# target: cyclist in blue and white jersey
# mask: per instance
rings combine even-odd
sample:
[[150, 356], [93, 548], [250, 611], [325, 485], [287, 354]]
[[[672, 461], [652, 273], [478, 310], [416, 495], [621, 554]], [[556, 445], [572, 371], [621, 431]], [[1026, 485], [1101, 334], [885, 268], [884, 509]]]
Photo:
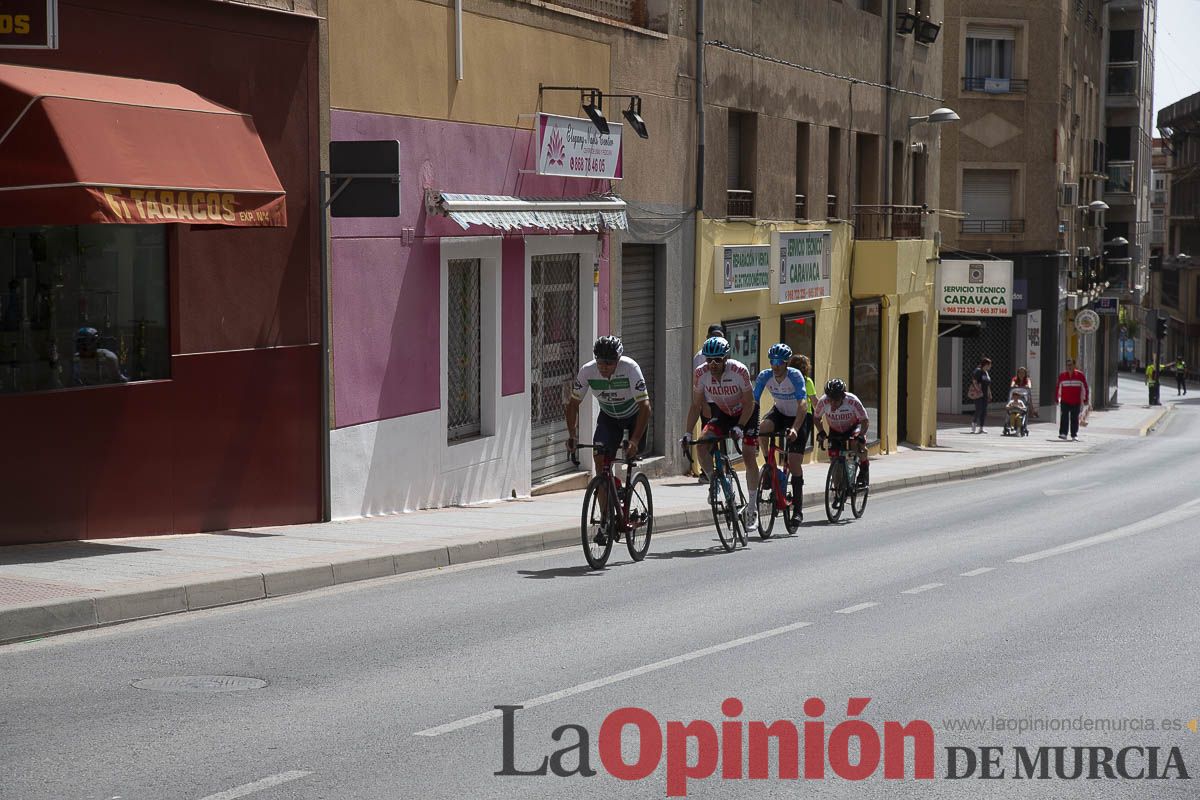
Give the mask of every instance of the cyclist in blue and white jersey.
[[627, 456], [636, 456], [651, 415], [650, 399], [640, 366], [633, 359], [623, 356], [623, 344], [617, 336], [601, 336], [595, 342], [593, 351], [595, 358], [583, 365], [573, 382], [571, 396], [565, 410], [568, 435], [567, 448], [574, 452], [577, 440], [578, 409], [589, 388], [595, 395], [602, 411], [598, 416], [593, 441], [604, 447], [592, 453], [598, 470], [602, 469], [604, 458], [612, 457], [628, 432]]
[[786, 431], [786, 448], [788, 463], [792, 478], [793, 501], [798, 519], [802, 519], [801, 505], [803, 481], [802, 468], [804, 441], [798, 437], [807, 411], [807, 395], [805, 377], [800, 371], [787, 365], [793, 354], [791, 348], [784, 343], [777, 343], [768, 350], [768, 359], [772, 368], [761, 371], [755, 381], [753, 393], [755, 402], [760, 404], [763, 391], [769, 392], [773, 399], [773, 408], [759, 423], [759, 435], [766, 436], [777, 431]]

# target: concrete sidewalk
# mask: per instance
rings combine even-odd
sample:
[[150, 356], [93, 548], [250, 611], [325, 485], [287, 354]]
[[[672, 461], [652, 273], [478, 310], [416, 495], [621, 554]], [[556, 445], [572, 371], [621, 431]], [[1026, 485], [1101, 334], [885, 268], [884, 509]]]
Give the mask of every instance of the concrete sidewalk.
[[[356, 520], [214, 533], [81, 541], [0, 547], [0, 642], [4, 642], [295, 593], [345, 583], [578, 544], [582, 490], [541, 497]], [[878, 457], [872, 464], [872, 492], [971, 478], [1090, 452], [1122, 437], [1143, 436], [1168, 412], [1169, 406], [1151, 408], [1133, 401], [1113, 410], [1094, 413], [1079, 442], [1059, 441], [1055, 423], [1034, 420], [1029, 438], [1001, 437], [999, 423], [985, 435], [971, 435], [966, 415], [940, 421], [938, 447], [908, 449]], [[680, 477], [654, 480], [655, 533], [712, 524], [704, 488], [693, 480]], [[823, 521], [824, 463], [809, 465], [805, 496], [806, 527]], [[1122, 396], [1145, 397], [1139, 383], [1122, 379]], [[654, 541], [651, 549], [670, 547], [669, 543]], [[860, 524], [873, 524], [870, 511]], [[820, 535], [820, 526], [807, 533]]]

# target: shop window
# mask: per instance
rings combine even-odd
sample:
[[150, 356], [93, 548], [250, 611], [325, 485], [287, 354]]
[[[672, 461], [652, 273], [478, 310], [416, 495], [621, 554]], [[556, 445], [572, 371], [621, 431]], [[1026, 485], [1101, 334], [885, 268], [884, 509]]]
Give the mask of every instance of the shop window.
[[1176, 309], [1180, 308], [1180, 272], [1176, 269], [1165, 269], [1160, 273], [1162, 277], [1161, 288], [1161, 301], [1160, 305]]
[[167, 294], [167, 252], [165, 226], [107, 224], [6, 229], [0, 236], [0, 394], [113, 384], [169, 377], [169, 336]]
[[745, 364], [753, 377], [758, 375], [759, 370], [760, 320], [756, 318], [728, 321], [722, 321], [722, 328], [732, 348], [731, 357]]
[[880, 435], [881, 373], [881, 303], [877, 301], [854, 304], [851, 337], [851, 362], [852, 368], [849, 384], [850, 391], [860, 398], [870, 421], [868, 436], [869, 441], [877, 441]]
[[[815, 315], [811, 312], [782, 317], [781, 322], [780, 340], [791, 348], [794, 355], [804, 355], [808, 357], [811, 364], [815, 359]], [[815, 376], [807, 375], [811, 378], [816, 382]]]
[[448, 441], [452, 442], [481, 435], [481, 261], [477, 259], [455, 259], [448, 262], [447, 301], [447, 365]]

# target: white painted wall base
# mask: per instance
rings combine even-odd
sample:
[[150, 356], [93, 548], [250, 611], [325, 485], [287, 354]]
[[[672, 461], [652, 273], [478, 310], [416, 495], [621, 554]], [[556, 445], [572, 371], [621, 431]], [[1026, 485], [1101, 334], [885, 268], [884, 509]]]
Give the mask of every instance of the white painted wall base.
[[498, 399], [496, 435], [482, 437], [448, 446], [443, 411], [437, 410], [335, 430], [331, 434], [332, 517], [338, 519], [394, 514], [407, 511], [509, 498], [515, 490], [518, 497], [530, 496], [529, 397], [524, 393]]

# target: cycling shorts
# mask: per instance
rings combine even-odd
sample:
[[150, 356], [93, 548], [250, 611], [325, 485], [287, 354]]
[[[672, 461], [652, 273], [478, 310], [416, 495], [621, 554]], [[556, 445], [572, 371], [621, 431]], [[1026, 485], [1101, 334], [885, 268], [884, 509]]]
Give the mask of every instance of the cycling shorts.
[[[728, 435], [731, 430], [739, 424], [740, 413], [736, 415], [731, 415], [713, 405], [712, 410], [714, 414], [705, 425], [703, 429], [703, 435], [722, 438]], [[753, 447], [757, 445], [759, 418], [759, 407], [756, 403], [750, 419], [745, 426], [741, 426], [743, 431], [743, 441], [748, 445]]]
[[625, 438], [627, 433], [631, 434], [636, 425], [638, 415], [635, 414], [625, 418], [615, 418], [604, 412], [599, 413], [593, 439], [594, 444], [599, 445], [603, 448], [600, 452], [608, 456], [614, 456]]
[[[795, 423], [796, 417], [789, 416], [782, 413], [775, 407], [766, 416], [766, 421], [770, 421], [774, 427], [774, 433], [785, 432]], [[786, 441], [786, 452], [803, 454], [806, 440], [804, 436], [803, 423], [797, 429], [798, 435], [795, 441]]]

